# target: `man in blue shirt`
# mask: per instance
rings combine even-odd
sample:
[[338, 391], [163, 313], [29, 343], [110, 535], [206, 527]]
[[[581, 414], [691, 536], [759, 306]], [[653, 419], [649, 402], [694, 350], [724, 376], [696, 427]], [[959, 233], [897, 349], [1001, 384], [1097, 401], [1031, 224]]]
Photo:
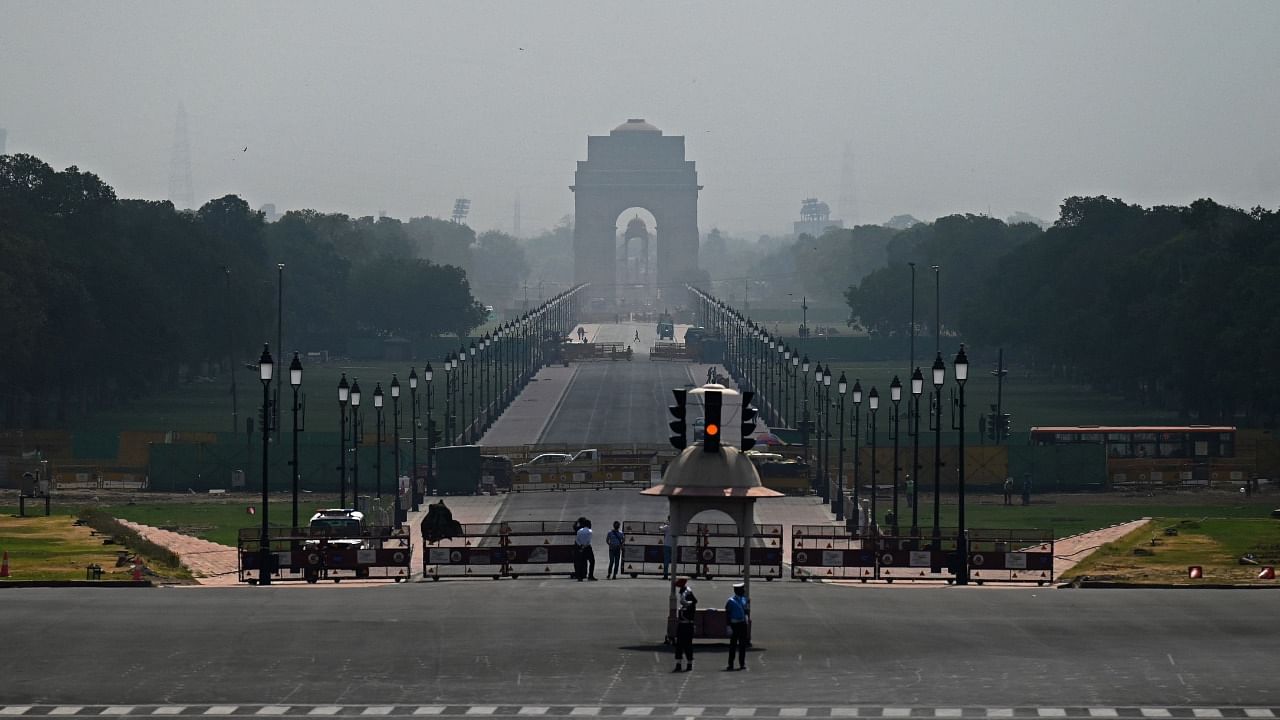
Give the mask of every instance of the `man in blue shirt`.
[[727, 670], [734, 670], [733, 660], [736, 651], [738, 661], [738, 669], [745, 670], [745, 654], [747, 645], [750, 619], [750, 610], [749, 599], [745, 596], [745, 583], [736, 583], [733, 587], [733, 594], [728, 599], [725, 606], [730, 632], [729, 656]]
[[614, 521], [612, 530], [607, 534], [606, 539], [609, 555], [609, 562], [607, 572], [607, 579], [617, 579], [618, 573], [620, 568], [622, 551], [625, 540], [625, 536], [620, 530], [620, 521]]

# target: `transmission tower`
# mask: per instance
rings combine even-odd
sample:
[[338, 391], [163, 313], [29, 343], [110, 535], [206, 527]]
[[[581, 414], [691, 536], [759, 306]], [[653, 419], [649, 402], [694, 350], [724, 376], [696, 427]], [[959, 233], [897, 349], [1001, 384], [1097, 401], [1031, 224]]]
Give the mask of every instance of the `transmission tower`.
[[173, 144], [171, 150], [169, 182], [169, 199], [177, 209], [190, 209], [194, 204], [194, 195], [191, 176], [191, 167], [185, 106], [180, 102], [177, 111]]

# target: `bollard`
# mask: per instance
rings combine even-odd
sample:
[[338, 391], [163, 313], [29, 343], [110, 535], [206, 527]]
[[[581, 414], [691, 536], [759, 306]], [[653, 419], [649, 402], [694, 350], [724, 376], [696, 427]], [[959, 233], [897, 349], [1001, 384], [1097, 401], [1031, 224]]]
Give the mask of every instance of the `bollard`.
[[101, 580], [103, 569], [98, 563], [92, 563], [86, 566], [86, 580]]

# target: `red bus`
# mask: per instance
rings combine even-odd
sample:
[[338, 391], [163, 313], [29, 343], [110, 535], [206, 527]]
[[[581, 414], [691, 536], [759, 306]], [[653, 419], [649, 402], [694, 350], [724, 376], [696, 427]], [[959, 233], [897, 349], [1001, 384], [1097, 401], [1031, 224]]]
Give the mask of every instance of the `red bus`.
[[1237, 427], [1210, 425], [1168, 426], [1087, 426], [1032, 427], [1030, 432], [1031, 444], [1039, 446], [1095, 444], [1105, 447], [1110, 483], [1199, 484], [1246, 479], [1245, 466], [1235, 458]]

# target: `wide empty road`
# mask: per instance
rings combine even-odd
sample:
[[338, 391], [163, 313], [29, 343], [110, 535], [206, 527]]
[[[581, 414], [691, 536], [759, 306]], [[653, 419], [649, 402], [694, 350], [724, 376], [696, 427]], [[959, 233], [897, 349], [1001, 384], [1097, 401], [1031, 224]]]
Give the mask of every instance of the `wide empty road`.
[[684, 387], [694, 381], [686, 362], [650, 361], [647, 356], [637, 355], [633, 361], [608, 361], [586, 362], [580, 364], [539, 439], [539, 443], [561, 443], [577, 447], [588, 447], [599, 444], [623, 444], [628, 443], [663, 444], [670, 435], [668, 406], [673, 402], [671, 389]]

